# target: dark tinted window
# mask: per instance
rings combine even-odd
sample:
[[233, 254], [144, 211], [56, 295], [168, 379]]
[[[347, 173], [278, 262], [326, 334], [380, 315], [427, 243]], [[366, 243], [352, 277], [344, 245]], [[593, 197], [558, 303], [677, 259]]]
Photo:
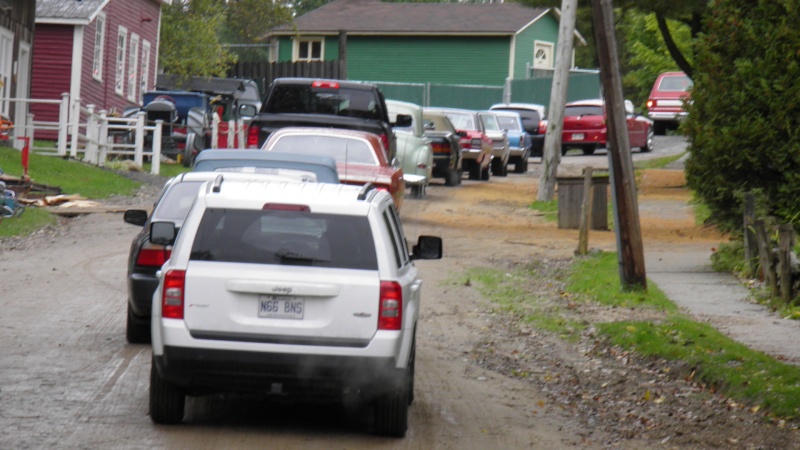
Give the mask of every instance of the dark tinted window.
[[293, 265], [338, 268], [377, 270], [377, 259], [371, 230], [367, 217], [310, 213], [302, 211], [265, 210], [206, 209], [194, 241], [190, 260], [197, 260], [282, 265]]
[[534, 110], [524, 109], [518, 109], [508, 107], [510, 108], [492, 108], [497, 110], [506, 111], [517, 112], [520, 116], [524, 127], [527, 132], [534, 134], [538, 133], [538, 129], [541, 118], [538, 112]]
[[382, 112], [378, 103], [379, 99], [375, 92], [370, 90], [339, 88], [314, 88], [310, 85], [279, 85], [272, 89], [268, 102], [263, 109], [268, 113], [325, 114], [382, 120]]
[[589, 116], [593, 115], [598, 116], [603, 116], [603, 110], [602, 106], [582, 105], [577, 105], [575, 106], [566, 106], [564, 114], [566, 116]]
[[154, 213], [154, 217], [160, 220], [174, 221], [181, 223], [185, 220], [189, 210], [198, 194], [199, 188], [205, 181], [184, 181], [173, 185], [160, 201], [157, 208]]

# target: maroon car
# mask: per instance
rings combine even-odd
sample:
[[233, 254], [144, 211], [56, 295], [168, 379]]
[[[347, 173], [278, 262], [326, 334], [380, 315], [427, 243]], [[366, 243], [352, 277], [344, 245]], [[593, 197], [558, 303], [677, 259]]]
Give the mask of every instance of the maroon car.
[[[605, 148], [607, 144], [607, 125], [605, 105], [603, 99], [591, 99], [567, 103], [565, 107], [562, 137], [562, 155], [572, 148], [581, 149], [585, 155], [592, 155], [597, 148]], [[628, 134], [631, 148], [638, 147], [643, 152], [649, 152], [653, 150], [653, 141], [654, 137], [653, 122], [644, 116], [635, 113], [632, 102], [626, 100], [625, 105]]]

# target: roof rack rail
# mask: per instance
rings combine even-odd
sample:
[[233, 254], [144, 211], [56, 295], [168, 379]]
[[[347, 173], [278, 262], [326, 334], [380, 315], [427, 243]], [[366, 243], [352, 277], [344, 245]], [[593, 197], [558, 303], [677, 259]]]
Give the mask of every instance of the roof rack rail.
[[370, 192], [377, 189], [373, 183], [369, 182], [362, 187], [357, 198], [359, 200], [365, 200]]
[[219, 174], [214, 181], [212, 188], [212, 192], [217, 193], [221, 192], [221, 185], [223, 181], [223, 175]]

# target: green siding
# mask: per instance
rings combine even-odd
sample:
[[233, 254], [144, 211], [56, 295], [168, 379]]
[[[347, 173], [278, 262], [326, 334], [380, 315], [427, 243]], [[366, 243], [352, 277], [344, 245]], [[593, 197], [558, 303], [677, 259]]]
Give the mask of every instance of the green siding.
[[293, 43], [292, 39], [288, 37], [282, 37], [279, 39], [278, 58], [278, 62], [288, 62], [292, 61]]
[[514, 79], [524, 79], [527, 77], [526, 72], [526, 64], [533, 64], [534, 41], [539, 41], [552, 42], [554, 45], [554, 58], [557, 45], [559, 23], [552, 14], [547, 14], [531, 26], [524, 30], [516, 36], [515, 57], [513, 72]]
[[410, 37], [348, 36], [347, 63], [348, 79], [357, 80], [488, 85], [503, 85], [508, 73], [509, 37]]

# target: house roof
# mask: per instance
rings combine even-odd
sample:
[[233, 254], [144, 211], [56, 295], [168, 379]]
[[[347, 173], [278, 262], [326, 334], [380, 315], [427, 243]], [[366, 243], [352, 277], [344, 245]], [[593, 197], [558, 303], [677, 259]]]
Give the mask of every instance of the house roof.
[[[94, 19], [111, 0], [37, 0], [36, 5], [36, 23], [83, 25], [91, 23]], [[173, 0], [152, 0], [159, 4], [171, 4]]]
[[552, 10], [548, 8], [533, 8], [517, 3], [393, 3], [374, 0], [335, 0], [295, 19], [294, 24], [273, 29], [271, 35], [291, 35], [297, 33], [337, 34], [341, 30], [345, 30], [349, 34], [446, 34], [469, 35], [514, 35]]

